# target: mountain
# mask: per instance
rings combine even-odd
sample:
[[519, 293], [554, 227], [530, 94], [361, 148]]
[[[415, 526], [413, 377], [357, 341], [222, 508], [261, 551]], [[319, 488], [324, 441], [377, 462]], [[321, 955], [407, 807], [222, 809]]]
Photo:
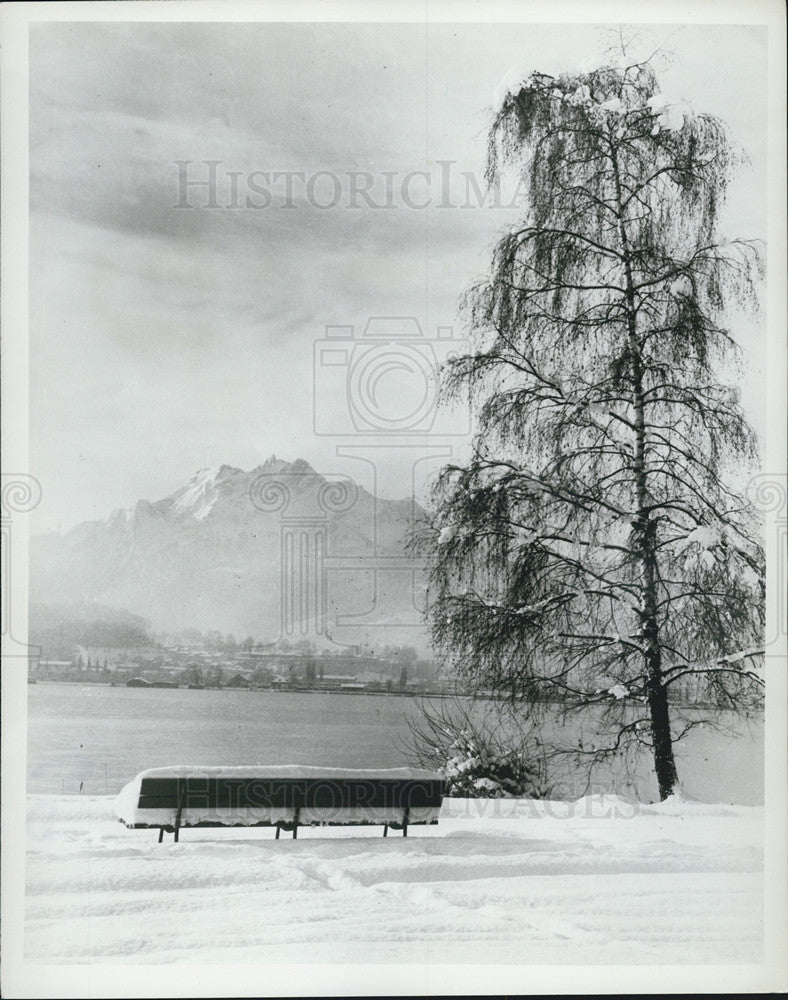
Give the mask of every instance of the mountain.
[[[200, 471], [180, 489], [158, 501], [139, 500], [132, 508], [115, 510], [106, 520], [81, 523], [63, 535], [50, 534], [31, 538], [30, 600], [44, 604], [84, 601], [125, 609], [150, 621], [153, 630], [168, 632], [190, 627], [272, 639], [279, 637], [283, 602], [295, 638], [316, 638], [315, 596], [325, 582], [328, 631], [337, 642], [379, 644], [404, 641], [423, 647], [424, 630], [413, 602], [414, 568], [404, 552], [408, 531], [421, 510], [413, 500], [390, 501], [374, 497], [351, 480], [326, 479], [301, 459], [291, 463], [273, 457], [250, 472], [226, 465]], [[325, 535], [325, 573], [318, 572], [323, 558], [315, 532]], [[357, 626], [337, 625], [337, 617], [356, 615]], [[283, 576], [280, 564], [283, 555], [291, 561]], [[416, 588], [420, 587], [420, 573], [416, 570]]]

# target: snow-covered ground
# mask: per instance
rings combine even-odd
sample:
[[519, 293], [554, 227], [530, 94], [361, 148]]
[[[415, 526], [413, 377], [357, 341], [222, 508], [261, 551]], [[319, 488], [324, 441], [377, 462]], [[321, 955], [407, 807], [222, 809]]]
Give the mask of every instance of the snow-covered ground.
[[157, 831], [129, 831], [115, 820], [112, 797], [30, 796], [27, 838], [25, 956], [30, 962], [79, 963], [423, 963], [568, 964], [761, 963], [763, 918], [762, 875], [763, 809], [672, 800], [660, 805], [637, 805], [609, 796], [593, 796], [574, 803], [492, 800], [445, 800], [438, 827], [413, 827], [407, 839], [393, 833], [383, 840], [380, 828], [302, 829], [296, 842], [269, 829], [183, 830], [180, 843], [157, 843]]

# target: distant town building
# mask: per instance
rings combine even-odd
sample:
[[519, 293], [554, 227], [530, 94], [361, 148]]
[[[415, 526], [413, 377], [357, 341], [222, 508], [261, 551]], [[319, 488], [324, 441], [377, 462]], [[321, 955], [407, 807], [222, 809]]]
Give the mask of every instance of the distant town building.
[[329, 674], [325, 674], [318, 680], [319, 686], [330, 688], [338, 688], [347, 685], [357, 683], [357, 675]]

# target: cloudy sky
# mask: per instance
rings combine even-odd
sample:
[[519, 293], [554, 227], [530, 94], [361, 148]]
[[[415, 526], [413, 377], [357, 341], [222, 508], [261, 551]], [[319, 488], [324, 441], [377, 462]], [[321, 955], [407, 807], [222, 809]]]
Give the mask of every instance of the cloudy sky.
[[[30, 28], [31, 468], [44, 486], [36, 530], [57, 530], [143, 498], [156, 499], [179, 487], [199, 468], [227, 463], [249, 469], [269, 457], [305, 458], [322, 471], [354, 470], [335, 456], [337, 446], [359, 447], [334, 368], [313, 370], [314, 345], [329, 324], [363, 330], [369, 316], [413, 316], [431, 339], [439, 327], [453, 326], [461, 336], [457, 310], [460, 293], [484, 272], [494, 234], [516, 218], [513, 208], [480, 208], [462, 172], [481, 180], [490, 102], [500, 80], [515, 63], [554, 73], [599, 62], [611, 40], [609, 29], [573, 25], [261, 24], [131, 24], [59, 23]], [[765, 229], [766, 33], [754, 27], [668, 26], [650, 30], [643, 43], [649, 50], [664, 41], [674, 57], [661, 71], [664, 92], [724, 118], [753, 161], [732, 190], [723, 228], [732, 235], [762, 237]], [[413, 450], [377, 448], [375, 461], [390, 472], [382, 491], [405, 496]], [[761, 328], [741, 328], [753, 364], [745, 385], [745, 401], [759, 425]], [[207, 180], [209, 160], [216, 161], [215, 209], [204, 186], [182, 187], [182, 180]], [[369, 199], [353, 194], [348, 174], [372, 177]], [[447, 441], [436, 425], [432, 445]], [[313, 397], [322, 393], [316, 427]]]

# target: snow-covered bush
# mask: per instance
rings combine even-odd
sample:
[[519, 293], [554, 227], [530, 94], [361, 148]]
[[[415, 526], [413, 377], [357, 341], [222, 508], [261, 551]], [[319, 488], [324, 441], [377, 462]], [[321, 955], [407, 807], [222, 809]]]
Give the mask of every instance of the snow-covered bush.
[[[477, 797], [494, 798], [510, 796], [542, 797], [543, 792], [543, 776], [538, 761], [529, 760], [532, 754], [524, 754], [521, 746], [510, 750], [494, 749], [486, 745], [470, 732], [463, 732], [449, 745], [448, 752], [452, 755], [440, 763], [440, 769], [446, 780], [446, 795], [469, 798]], [[444, 757], [442, 749], [436, 751], [436, 757]]]
[[445, 795], [470, 798], [526, 797], [543, 798], [549, 793], [548, 772], [548, 755], [535, 724], [525, 716], [523, 706], [513, 707], [506, 703], [451, 699], [436, 703], [425, 701], [419, 707], [419, 717], [409, 723], [410, 739], [405, 749], [410, 759], [419, 766], [437, 768], [446, 779]]

